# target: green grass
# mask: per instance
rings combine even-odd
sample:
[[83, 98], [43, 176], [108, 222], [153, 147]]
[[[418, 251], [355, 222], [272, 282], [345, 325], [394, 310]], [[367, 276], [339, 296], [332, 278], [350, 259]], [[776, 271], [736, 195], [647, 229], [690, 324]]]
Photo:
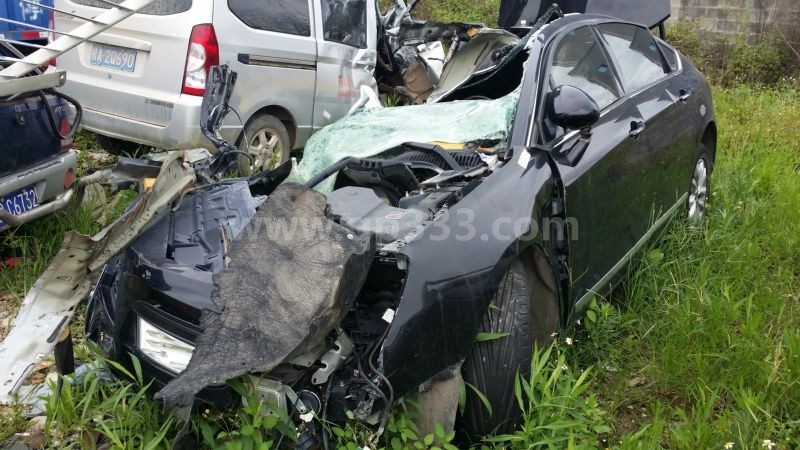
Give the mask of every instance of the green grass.
[[61, 246], [66, 231], [74, 230], [86, 234], [94, 234], [101, 228], [92, 217], [91, 210], [69, 206], [63, 211], [22, 226], [16, 229], [0, 233], [0, 256], [19, 258], [20, 263], [11, 267], [0, 270], [0, 290], [4, 302], [10, 299], [16, 302], [20, 302], [30, 287], [44, 270]]
[[716, 91], [715, 101], [721, 133], [713, 182], [715, 195], [708, 229], [703, 233], [677, 222], [632, 275], [622, 290], [594, 313], [598, 324], [588, 323], [573, 353], [577, 361], [597, 366], [594, 391], [607, 411], [617, 439], [640, 429], [661, 430], [650, 439], [668, 448], [718, 448], [727, 442], [735, 442], [735, 448], [760, 448], [766, 438], [788, 448], [800, 447], [800, 329], [800, 159], [800, 94], [796, 91], [772, 92], [740, 88]]
[[421, 0], [413, 13], [416, 18], [427, 19], [434, 19], [441, 22], [471, 22], [482, 23], [488, 26], [496, 26], [497, 24], [500, 0], [476, 0], [455, 2], [451, 0]]

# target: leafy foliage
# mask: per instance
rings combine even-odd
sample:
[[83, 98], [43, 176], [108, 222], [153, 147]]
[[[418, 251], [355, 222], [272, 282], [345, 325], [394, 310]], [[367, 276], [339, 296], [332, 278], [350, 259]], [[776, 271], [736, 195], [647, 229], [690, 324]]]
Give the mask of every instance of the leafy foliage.
[[745, 36], [724, 36], [701, 32], [696, 24], [691, 22], [681, 22], [668, 27], [667, 41], [691, 59], [705, 75], [717, 84], [728, 87], [736, 86], [743, 83], [775, 86], [786, 80], [794, 80], [793, 76], [800, 72], [800, 61], [795, 54], [786, 50], [786, 43], [775, 37], [765, 37], [754, 43], [748, 43]]

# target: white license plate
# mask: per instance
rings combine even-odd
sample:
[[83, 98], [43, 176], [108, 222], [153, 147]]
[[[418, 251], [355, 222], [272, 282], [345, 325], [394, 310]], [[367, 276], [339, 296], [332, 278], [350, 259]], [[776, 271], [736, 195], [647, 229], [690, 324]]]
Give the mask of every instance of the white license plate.
[[[29, 186], [21, 190], [12, 193], [0, 198], [0, 209], [8, 212], [14, 215], [19, 215], [25, 212], [33, 209], [39, 206], [39, 200], [34, 186]], [[6, 228], [6, 224], [0, 220], [0, 229]]]
[[134, 72], [137, 55], [137, 51], [130, 49], [107, 45], [93, 44], [91, 52], [90, 62], [92, 65], [110, 68], [127, 72]]

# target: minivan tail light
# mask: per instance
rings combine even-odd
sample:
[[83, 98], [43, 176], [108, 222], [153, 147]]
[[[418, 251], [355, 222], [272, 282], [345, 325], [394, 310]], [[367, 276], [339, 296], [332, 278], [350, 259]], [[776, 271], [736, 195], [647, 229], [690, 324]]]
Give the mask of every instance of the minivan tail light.
[[209, 24], [200, 24], [193, 27], [189, 43], [186, 60], [184, 77], [182, 89], [182, 93], [190, 95], [203, 96], [205, 92], [206, 79], [210, 69], [213, 66], [219, 65], [219, 48], [213, 25]]

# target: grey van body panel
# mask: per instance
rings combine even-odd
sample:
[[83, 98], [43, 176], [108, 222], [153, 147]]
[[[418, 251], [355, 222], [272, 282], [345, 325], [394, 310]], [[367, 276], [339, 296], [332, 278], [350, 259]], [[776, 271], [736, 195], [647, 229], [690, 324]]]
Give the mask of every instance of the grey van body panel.
[[[220, 133], [233, 143], [239, 136], [243, 126], [266, 108], [285, 110], [296, 133], [292, 137], [294, 147], [302, 147], [313, 132], [343, 117], [360, 97], [360, 85], [375, 86], [374, 73], [377, 56], [377, 13], [374, 1], [366, 0], [367, 47], [361, 48], [324, 40], [320, 0], [309, 0], [310, 36], [301, 36], [258, 29], [248, 26], [230, 10], [228, 0], [194, 0], [190, 10], [165, 16], [137, 14], [118, 27], [99, 36], [90, 45], [59, 58], [58, 65], [70, 72], [69, 82], [62, 89], [85, 104], [84, 126], [89, 130], [112, 137], [160, 148], [179, 149], [199, 147], [214, 148], [200, 133], [199, 124], [201, 98], [181, 93], [188, 40], [194, 25], [205, 23], [213, 23], [219, 47], [221, 64], [227, 64], [240, 75], [229, 105], [239, 114], [230, 114]], [[137, 50], [136, 68], [132, 73], [90, 65], [90, 57], [93, 44], [105, 44]], [[69, 12], [92, 14], [100, 9], [83, 5], [87, 0], [56, 0], [56, 6]], [[57, 29], [68, 31], [80, 24], [62, 13], [56, 19]]]
[[[301, 36], [262, 30], [248, 27], [227, 7], [227, 2], [223, 1], [215, 7], [213, 21], [220, 49], [220, 63], [229, 65], [238, 75], [237, 83], [230, 100], [231, 107], [237, 111], [245, 125], [263, 108], [275, 106], [288, 111], [298, 131], [295, 145], [303, 145], [312, 128], [314, 98], [317, 73], [316, 68], [317, 50], [314, 26], [311, 27], [311, 36]], [[229, 131], [225, 134], [233, 134], [232, 129], [239, 125], [238, 118], [231, 115], [226, 122]], [[311, 6], [309, 4], [309, 17], [313, 18]]]
[[374, 1], [367, 0], [366, 20], [367, 36], [366, 49], [336, 42], [327, 41], [323, 38], [325, 31], [321, 7], [316, 8], [315, 15], [318, 54], [317, 71], [316, 98], [314, 110], [314, 132], [344, 116], [360, 97], [360, 86], [370, 86], [377, 89], [374, 74], [377, 58], [377, 33], [378, 25]]

